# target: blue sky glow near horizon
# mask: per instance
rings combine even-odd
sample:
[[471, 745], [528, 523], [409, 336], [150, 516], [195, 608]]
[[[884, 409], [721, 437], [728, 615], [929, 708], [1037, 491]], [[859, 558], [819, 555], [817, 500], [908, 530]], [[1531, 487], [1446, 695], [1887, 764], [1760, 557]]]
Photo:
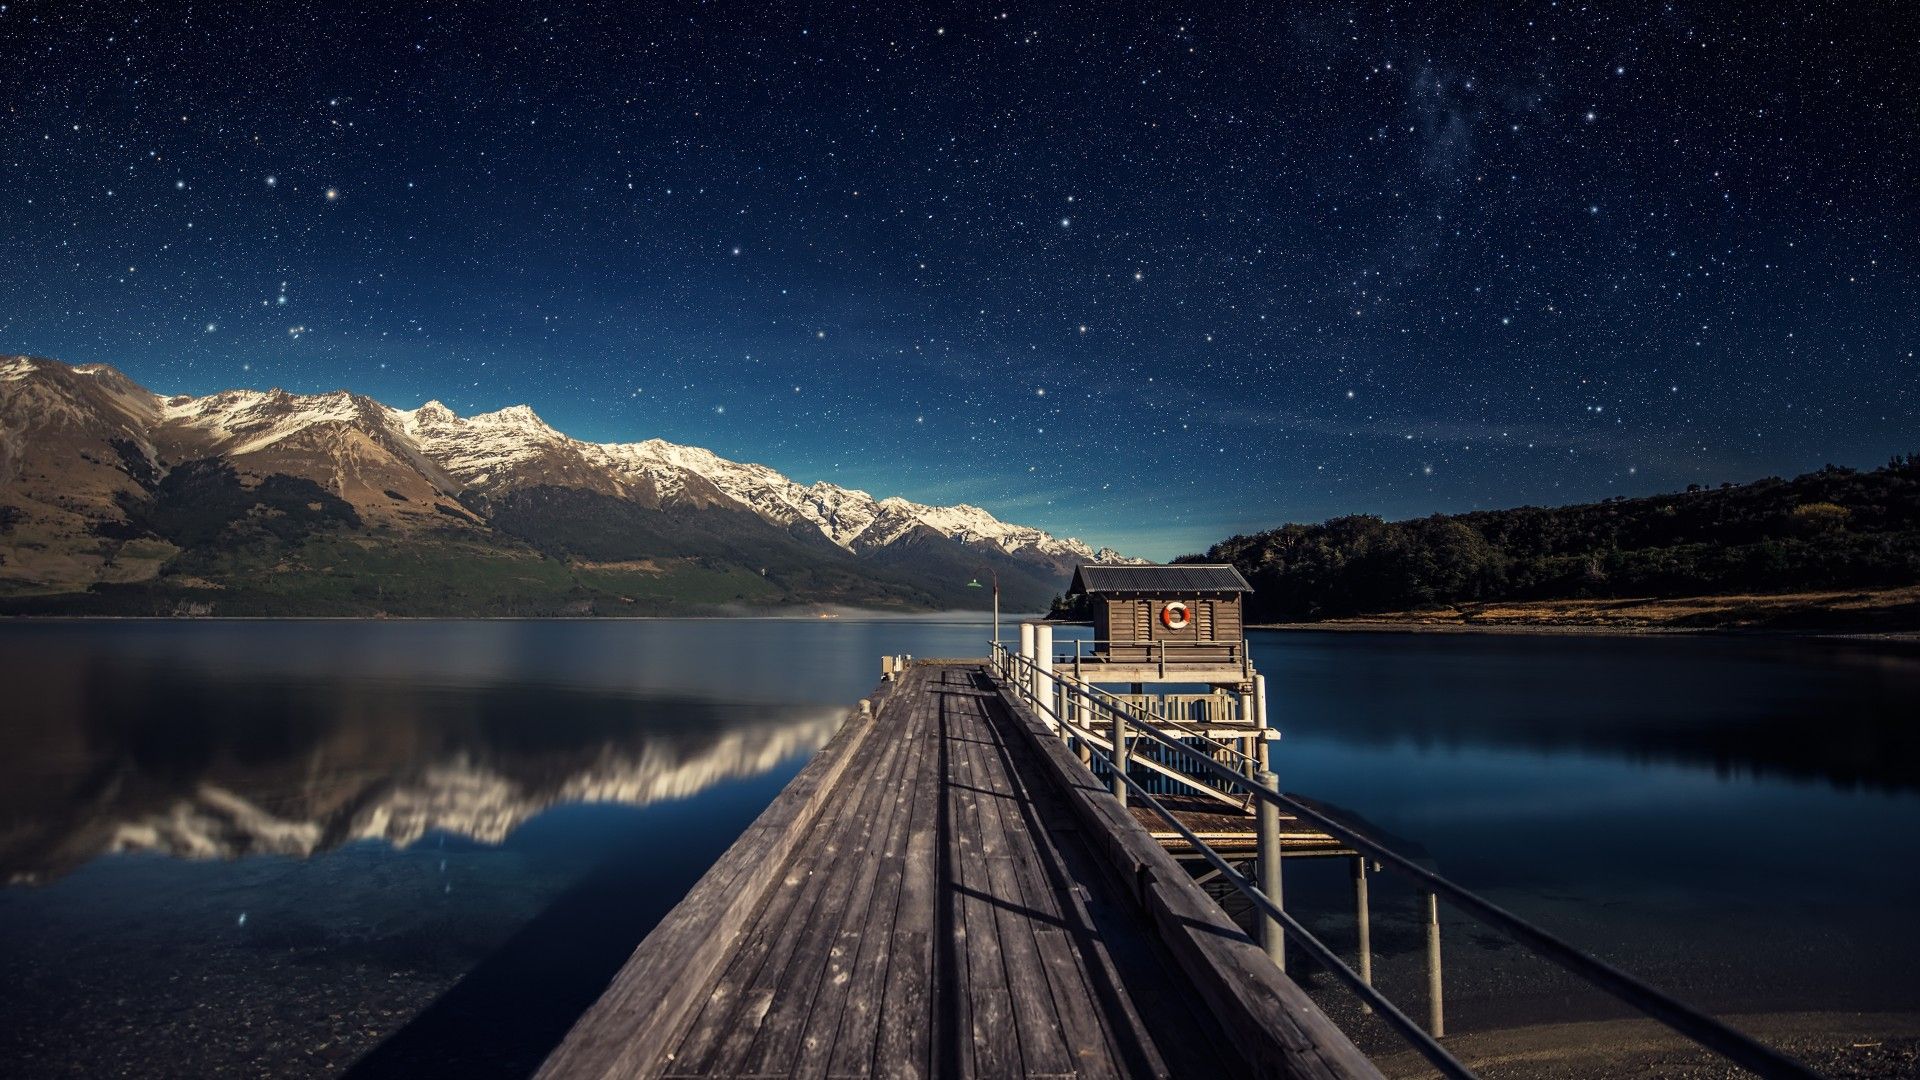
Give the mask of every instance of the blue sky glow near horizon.
[[464, 414], [525, 402], [563, 432], [600, 442], [664, 438], [885, 495], [982, 505], [1003, 517], [1160, 559], [1280, 522], [1572, 502], [1884, 460], [1920, 448], [1920, 20], [1897, 5], [980, 5], [940, 11], [836, 5], [122, 5], [0, 3], [0, 56], [12, 86], [0, 119], [0, 350], [112, 364], [159, 392], [353, 389], [405, 409], [436, 398]]

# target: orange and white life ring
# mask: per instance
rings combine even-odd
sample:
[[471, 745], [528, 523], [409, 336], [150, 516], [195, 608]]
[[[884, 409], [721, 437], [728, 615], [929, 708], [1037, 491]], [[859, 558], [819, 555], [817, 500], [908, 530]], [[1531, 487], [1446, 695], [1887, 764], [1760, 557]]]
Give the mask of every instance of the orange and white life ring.
[[1160, 617], [1163, 625], [1169, 629], [1176, 630], [1183, 629], [1188, 626], [1191, 618], [1188, 605], [1183, 602], [1169, 602], [1163, 606]]

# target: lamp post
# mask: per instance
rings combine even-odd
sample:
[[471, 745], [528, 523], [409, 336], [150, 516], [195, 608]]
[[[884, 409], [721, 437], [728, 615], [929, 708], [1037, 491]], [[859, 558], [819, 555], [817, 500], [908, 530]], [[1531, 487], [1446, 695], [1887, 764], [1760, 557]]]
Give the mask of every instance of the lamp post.
[[1000, 624], [1000, 592], [997, 579], [997, 570], [991, 570], [992, 578], [994, 640], [997, 645], [1001, 640]]

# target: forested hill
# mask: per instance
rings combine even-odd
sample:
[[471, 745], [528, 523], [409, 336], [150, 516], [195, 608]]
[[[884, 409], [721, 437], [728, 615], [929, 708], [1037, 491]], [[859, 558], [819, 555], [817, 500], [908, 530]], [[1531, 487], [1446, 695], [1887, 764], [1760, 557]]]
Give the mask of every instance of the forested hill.
[[1745, 484], [1554, 508], [1523, 507], [1395, 522], [1359, 515], [1232, 538], [1211, 548], [1203, 559], [1236, 564], [1255, 587], [1249, 615], [1254, 622], [1317, 619], [1477, 602], [1622, 597], [1669, 597], [1914, 585], [1920, 582], [1920, 455], [1908, 455], [1870, 472], [1832, 466], [1789, 480], [1770, 478]]

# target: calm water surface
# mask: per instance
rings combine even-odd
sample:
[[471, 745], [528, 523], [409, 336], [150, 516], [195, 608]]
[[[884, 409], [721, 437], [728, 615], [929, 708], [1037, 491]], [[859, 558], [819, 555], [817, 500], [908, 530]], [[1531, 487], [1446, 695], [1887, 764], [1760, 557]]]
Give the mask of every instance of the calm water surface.
[[[640, 939], [836, 727], [847, 706], [874, 686], [880, 654], [979, 655], [987, 631], [979, 622], [836, 621], [46, 624], [0, 626], [0, 1068], [6, 1073], [519, 1075], [537, 1062]], [[1920, 735], [1920, 655], [1887, 647], [1758, 640], [1307, 634], [1260, 634], [1254, 648], [1282, 728], [1282, 782], [1356, 813], [1462, 882], [1707, 1007], [1726, 1012], [1920, 1010]], [[1606, 1005], [1471, 925], [1447, 920], [1448, 992], [1454, 1029], [1610, 1015]], [[1422, 986], [1413, 898], [1386, 879], [1375, 884], [1377, 981], [1413, 1008]], [[1324, 862], [1289, 864], [1288, 903], [1337, 946], [1352, 939], [1345, 867]]]

